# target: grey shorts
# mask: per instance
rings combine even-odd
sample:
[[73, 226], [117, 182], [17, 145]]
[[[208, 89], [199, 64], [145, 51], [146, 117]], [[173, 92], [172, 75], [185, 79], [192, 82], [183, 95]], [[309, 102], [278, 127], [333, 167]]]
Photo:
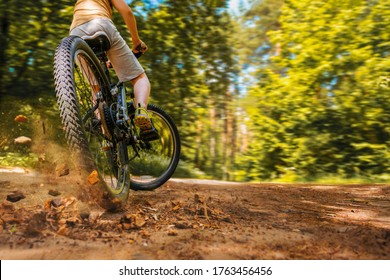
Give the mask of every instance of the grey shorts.
[[133, 79], [144, 73], [144, 70], [131, 50], [119, 33], [112, 21], [108, 19], [94, 19], [71, 30], [70, 35], [78, 36], [84, 39], [92, 39], [102, 34], [106, 35], [110, 42], [110, 49], [107, 53], [109, 59], [120, 81], [125, 82]]

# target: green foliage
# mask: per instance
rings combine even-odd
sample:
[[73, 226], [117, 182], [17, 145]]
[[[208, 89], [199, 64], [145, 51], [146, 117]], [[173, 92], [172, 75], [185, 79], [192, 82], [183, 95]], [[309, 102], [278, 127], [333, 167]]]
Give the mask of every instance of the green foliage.
[[[140, 36], [149, 46], [149, 52], [140, 59], [152, 83], [151, 102], [161, 106], [172, 116], [179, 127], [183, 145], [182, 160], [188, 162], [187, 166], [192, 166], [219, 177], [226, 173], [227, 165], [232, 165], [233, 158], [228, 156], [226, 141], [220, 141], [228, 138], [225, 128], [228, 118], [231, 123], [233, 109], [232, 103], [234, 99], [229, 91], [237, 71], [234, 66], [233, 51], [230, 43], [232, 39], [231, 20], [226, 8], [226, 1], [195, 0], [175, 1], [167, 0], [157, 6], [149, 1], [128, 1], [136, 13]], [[0, 60], [0, 97], [4, 109], [6, 96], [16, 96], [25, 103], [25, 97], [46, 98], [54, 95], [52, 72], [52, 62], [55, 49], [59, 41], [68, 34], [72, 18], [74, 1], [49, 1], [43, 0], [26, 2], [19, 0], [3, 0], [0, 4], [1, 43]], [[114, 21], [125, 40], [131, 39], [119, 13], [114, 12]], [[5, 126], [14, 125], [12, 113]], [[10, 141], [15, 135], [5, 137]], [[25, 131], [27, 137], [33, 132]], [[18, 100], [14, 107], [18, 111]], [[36, 103], [31, 106], [36, 111]], [[57, 116], [51, 116], [55, 121]], [[224, 97], [229, 94], [229, 98]]]
[[253, 66], [260, 67], [266, 63], [273, 50], [268, 33], [270, 30], [279, 30], [280, 26], [279, 17], [281, 12], [281, 8], [285, 1], [283, 0], [253, 0], [249, 9], [245, 10], [237, 20], [240, 24], [237, 28], [238, 35], [236, 41], [236, 47], [240, 49], [240, 60], [244, 67]]
[[280, 46], [281, 53], [273, 57], [270, 67], [258, 70], [259, 84], [250, 91], [250, 98], [258, 102], [248, 106], [248, 113], [251, 119], [251, 146], [242, 158], [246, 179], [254, 180], [263, 179], [274, 179], [293, 175], [300, 179], [321, 177], [334, 174], [340, 177], [370, 176], [379, 178], [383, 174], [389, 174], [390, 158], [390, 131], [387, 125], [390, 120], [390, 88], [386, 85], [380, 85], [379, 81], [390, 74], [389, 56], [390, 52], [389, 38], [390, 30], [390, 1], [319, 1], [291, 1], [285, 2], [280, 19], [281, 29], [269, 33], [273, 47]]
[[[54, 96], [39, 97], [39, 98], [32, 97], [22, 99], [18, 97], [8, 96], [1, 97], [0, 110], [1, 120], [0, 125], [0, 166], [36, 167], [39, 155], [35, 153], [39, 150], [45, 150], [45, 147], [38, 149], [37, 144], [44, 146], [44, 143], [37, 143], [44, 139], [54, 141], [60, 145], [64, 145], [65, 142], [56, 103]], [[32, 139], [32, 144], [27, 146], [23, 145], [18, 145], [14, 143], [14, 139], [21, 136], [25, 136]], [[15, 122], [15, 116], [22, 115], [27, 118], [27, 122]]]
[[[295, 181], [314, 180], [328, 176], [350, 180], [361, 178], [369, 180], [387, 180], [390, 172], [390, 128], [390, 83], [390, 0], [376, 1], [351, 0], [345, 1], [274, 0], [252, 1], [250, 8], [234, 19], [228, 14], [226, 1], [194, 0], [173, 1], [167, 0], [155, 5], [156, 1], [129, 1], [137, 15], [140, 37], [149, 45], [149, 52], [140, 59], [152, 83], [151, 101], [164, 108], [178, 124], [182, 140], [182, 160], [176, 175], [184, 177], [195, 176], [234, 180], [282, 180]], [[71, 21], [74, 1], [37, 1], [3, 0], [0, 4], [0, 111], [2, 116], [0, 142], [1, 161], [11, 164], [33, 164], [30, 149], [12, 146], [13, 139], [22, 135], [36, 137], [35, 129], [43, 120], [50, 119], [52, 138], [59, 142], [63, 142], [55, 106], [52, 72], [53, 55], [58, 42], [67, 35]], [[130, 38], [119, 14], [114, 11], [114, 20], [124, 38]], [[16, 124], [13, 119], [18, 113], [29, 116], [30, 124]], [[245, 97], [243, 84], [250, 87]]]
[[38, 162], [38, 158], [36, 154], [32, 153], [25, 153], [27, 152], [17, 153], [10, 152], [4, 153], [0, 152], [0, 167], [13, 167], [18, 166], [16, 167], [34, 168], [37, 166]]
[[193, 178], [206, 179], [210, 179], [213, 177], [207, 175], [199, 169], [197, 168], [192, 164], [182, 160], [183, 161], [180, 161], [178, 166], [173, 176], [175, 178]]
[[232, 114], [233, 107], [226, 104], [233, 101], [226, 98], [237, 72], [235, 66], [233, 50], [230, 44], [232, 37], [232, 27], [230, 15], [226, 11], [226, 1], [201, 1], [197, 0], [175, 1], [168, 0], [154, 9], [148, 10], [146, 19], [140, 18], [139, 22], [141, 38], [149, 45], [148, 53], [142, 60], [152, 84], [152, 101], [162, 106], [174, 119], [179, 128], [183, 146], [182, 159], [194, 163], [195, 167], [200, 169], [219, 178], [223, 176], [223, 165], [231, 164], [234, 158], [230, 157], [225, 162], [224, 155], [227, 148], [223, 144], [222, 138], [227, 134], [224, 130], [227, 120], [221, 117]]
[[71, 6], [74, 1], [48, 1], [42, 0], [36, 1], [4, 0], [0, 4], [0, 22], [1, 26], [0, 31], [1, 40], [0, 57], [0, 97], [9, 94], [24, 96], [53, 92], [52, 83], [52, 64], [54, 52], [60, 38], [64, 36], [68, 33], [69, 25], [71, 18]]

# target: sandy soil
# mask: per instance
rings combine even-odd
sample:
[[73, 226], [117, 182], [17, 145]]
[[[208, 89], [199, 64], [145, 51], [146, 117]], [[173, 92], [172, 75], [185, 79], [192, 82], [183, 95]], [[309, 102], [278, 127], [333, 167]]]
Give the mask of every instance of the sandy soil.
[[279, 184], [244, 184], [224, 182], [173, 179], [153, 192], [132, 192], [127, 205], [122, 212], [110, 213], [78, 200], [77, 195], [84, 184], [73, 179], [72, 174], [60, 177], [30, 172], [3, 170], [0, 174], [0, 259], [71, 259], [75, 260], [94, 259], [113, 259], [194, 260], [230, 259], [237, 260], [260, 259], [278, 260], [289, 259], [390, 259], [390, 185], [382, 184], [360, 185]]

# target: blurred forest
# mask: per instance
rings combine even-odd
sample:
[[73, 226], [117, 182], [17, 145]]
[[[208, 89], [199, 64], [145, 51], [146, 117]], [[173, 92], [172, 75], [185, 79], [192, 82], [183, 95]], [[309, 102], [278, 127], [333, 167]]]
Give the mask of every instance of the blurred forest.
[[[173, 117], [178, 126], [182, 139], [182, 157], [178, 177], [198, 177], [242, 181], [311, 181], [327, 179], [385, 181], [390, 179], [390, 0], [348, 0], [342, 1], [284, 0], [261, 0], [243, 1], [238, 12], [232, 13], [228, 6], [229, 0], [186, 0], [144, 1], [134, 0], [130, 4], [137, 16], [140, 37], [149, 45], [149, 52], [140, 59], [152, 83], [151, 103], [159, 105]], [[67, 35], [71, 21], [74, 1], [20, 0], [0, 0], [0, 166], [15, 165], [34, 165], [39, 157], [30, 148], [14, 146], [14, 138], [20, 136], [37, 137], [32, 122], [44, 125], [44, 132], [51, 131], [50, 138], [64, 145], [55, 102], [52, 68], [55, 49], [60, 40]], [[114, 21], [125, 39], [131, 40], [119, 14], [114, 11]], [[20, 114], [26, 115], [31, 123], [15, 123], [14, 118]]]

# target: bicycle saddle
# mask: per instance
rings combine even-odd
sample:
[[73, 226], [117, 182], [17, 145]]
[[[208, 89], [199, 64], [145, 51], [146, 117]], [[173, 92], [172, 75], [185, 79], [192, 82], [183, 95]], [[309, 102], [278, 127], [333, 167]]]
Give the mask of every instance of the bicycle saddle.
[[110, 42], [107, 36], [103, 35], [98, 35], [97, 37], [90, 39], [84, 39], [94, 52], [94, 53], [98, 55], [103, 53], [109, 50], [110, 46]]

